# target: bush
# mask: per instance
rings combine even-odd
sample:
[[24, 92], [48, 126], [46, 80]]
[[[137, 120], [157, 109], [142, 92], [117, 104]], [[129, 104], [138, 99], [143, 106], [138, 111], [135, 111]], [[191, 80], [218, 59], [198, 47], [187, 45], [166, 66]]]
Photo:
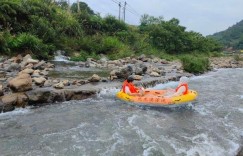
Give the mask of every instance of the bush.
[[3, 31], [5, 32], [0, 32], [0, 52], [3, 54], [9, 54], [10, 50], [8, 44], [8, 40], [10, 39], [11, 35], [8, 31]]
[[98, 54], [99, 53], [108, 54], [113, 52], [117, 52], [118, 50], [122, 48], [123, 44], [124, 43], [121, 43], [118, 39], [114, 37], [108, 37], [110, 36], [106, 37], [103, 38], [99, 47], [99, 49], [97, 49]]
[[186, 55], [181, 58], [181, 59], [183, 66], [184, 70], [191, 73], [197, 74], [202, 73], [208, 70], [209, 70], [209, 61], [207, 57], [201, 57], [189, 55]]
[[33, 35], [27, 33], [23, 33], [16, 36], [17, 37], [12, 37], [9, 41], [9, 43], [8, 43], [11, 50], [11, 51], [23, 53], [29, 53], [29, 52], [33, 54], [36, 58], [41, 59], [48, 59], [49, 53], [50, 52], [54, 50], [54, 47], [51, 45], [47, 45], [42, 42], [42, 40]]

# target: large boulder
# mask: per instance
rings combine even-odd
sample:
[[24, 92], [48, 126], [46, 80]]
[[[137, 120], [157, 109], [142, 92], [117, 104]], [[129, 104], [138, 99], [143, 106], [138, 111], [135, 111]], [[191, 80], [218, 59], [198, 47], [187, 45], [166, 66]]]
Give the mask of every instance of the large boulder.
[[15, 93], [11, 94], [5, 95], [2, 97], [2, 102], [4, 105], [5, 106], [9, 106], [10, 108], [15, 107], [25, 107], [28, 103], [28, 98], [26, 94], [24, 93]]
[[12, 91], [15, 92], [21, 92], [29, 90], [33, 89], [32, 88], [32, 80], [29, 74], [22, 74], [20, 75], [19, 75], [11, 80], [10, 80], [8, 84]]

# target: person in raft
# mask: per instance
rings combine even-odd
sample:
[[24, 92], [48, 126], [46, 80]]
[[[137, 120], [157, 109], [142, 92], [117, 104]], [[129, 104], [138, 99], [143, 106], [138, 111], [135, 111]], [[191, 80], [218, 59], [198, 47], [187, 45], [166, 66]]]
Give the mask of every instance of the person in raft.
[[144, 90], [143, 88], [139, 88], [133, 85], [135, 84], [133, 84], [134, 78], [131, 76], [129, 76], [123, 83], [122, 90], [123, 92], [131, 96], [143, 96], [144, 94]]
[[179, 81], [179, 83], [176, 89], [168, 89], [166, 93], [165, 92], [165, 97], [173, 97], [187, 94], [189, 89], [188, 86], [189, 79], [187, 77], [183, 76], [182, 76]]

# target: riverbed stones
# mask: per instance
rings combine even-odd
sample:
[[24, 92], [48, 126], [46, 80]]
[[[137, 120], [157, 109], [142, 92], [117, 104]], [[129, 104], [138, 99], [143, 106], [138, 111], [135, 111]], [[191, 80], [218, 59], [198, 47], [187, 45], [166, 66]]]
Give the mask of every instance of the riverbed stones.
[[17, 63], [13, 63], [15, 62], [12, 63], [8, 66], [6, 70], [9, 72], [18, 71], [22, 70], [21, 69], [21, 66]]
[[15, 92], [20, 92], [27, 91], [32, 89], [32, 80], [29, 74], [24, 74], [26, 73], [22, 74], [21, 74], [11, 80], [10, 80], [8, 84], [12, 91]]
[[[23, 107], [28, 104], [36, 104], [53, 103], [56, 101], [79, 100], [89, 97], [97, 93], [100, 88], [95, 85], [89, 82], [101, 82], [103, 86], [107, 86], [107, 81], [111, 82], [110, 80], [121, 79], [118, 81], [114, 81], [114, 84], [121, 85], [119, 82], [125, 80], [129, 75], [133, 75], [137, 83], [142, 80], [142, 76], [150, 78], [150, 81], [142, 81], [144, 85], [154, 85], [163, 79], [156, 77], [165, 76], [166, 74], [166, 79], [162, 82], [178, 80], [178, 76], [186, 74], [183, 70], [181, 62], [177, 61], [170, 62], [154, 57], [141, 56], [140, 58], [133, 57], [133, 56], [117, 60], [102, 60], [88, 59], [89, 67], [99, 67], [111, 70], [109, 80], [99, 77], [101, 78], [94, 78], [73, 81], [70, 86], [70, 82], [65, 83], [65, 81], [61, 79], [51, 79], [47, 77], [49, 71], [54, 69], [54, 64], [45, 61], [33, 60], [30, 55], [26, 55], [22, 60], [15, 57], [11, 59], [5, 59], [4, 62], [0, 63], [0, 79], [5, 87], [1, 90], [5, 93], [0, 98], [0, 110], [8, 111], [14, 109], [14, 107]], [[243, 64], [243, 61], [237, 61], [230, 59], [226, 61], [223, 59], [215, 63], [219, 67], [234, 67]], [[20, 72], [12, 70], [6, 71], [7, 67], [14, 63], [20, 64], [23, 70]], [[22, 78], [23, 80], [30, 79], [29, 83], [23, 84], [16, 78], [27, 73], [28, 77]], [[13, 97], [12, 101], [4, 96], [9, 96]], [[30, 74], [33, 78], [33, 83], [30, 76]], [[2, 97], [4, 97], [4, 102], [3, 104]], [[17, 95], [17, 101], [14, 99]], [[30, 90], [33, 85], [34, 89]], [[10, 88], [11, 88], [14, 93], [11, 92]], [[220, 63], [221, 61], [227, 64]], [[8, 88], [6, 86], [8, 81]], [[83, 61], [81, 64], [85, 64]], [[77, 65], [80, 63], [74, 63]]]

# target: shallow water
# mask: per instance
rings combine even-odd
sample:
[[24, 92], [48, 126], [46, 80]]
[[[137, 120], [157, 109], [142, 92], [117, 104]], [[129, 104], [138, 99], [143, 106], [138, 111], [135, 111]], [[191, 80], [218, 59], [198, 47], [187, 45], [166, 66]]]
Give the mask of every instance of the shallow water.
[[49, 72], [48, 76], [54, 78], [71, 79], [85, 79], [90, 77], [94, 74], [97, 74], [102, 77], [108, 77], [110, 73], [110, 70], [108, 69], [102, 68], [104, 69], [95, 68], [91, 68], [81, 67], [74, 62], [70, 61], [53, 61], [51, 62], [55, 65], [55, 69], [54, 70]]
[[[160, 108], [136, 106], [131, 103], [126, 103], [115, 98], [115, 93], [118, 89], [103, 90], [95, 99], [88, 99], [81, 101], [72, 101], [54, 104], [43, 107], [37, 108], [20, 109], [9, 113], [0, 114], [0, 147], [1, 155], [21, 155], [25, 156], [48, 155], [116, 155], [159, 155], [172, 156], [176, 155], [183, 156], [194, 156], [198, 155], [203, 156], [234, 156], [236, 153], [242, 141], [243, 131], [243, 87], [241, 82], [243, 75], [243, 69], [223, 69], [216, 72], [211, 72], [201, 76], [190, 78], [190, 88], [198, 91], [199, 95], [197, 101], [181, 107], [168, 108], [164, 107]], [[178, 82], [171, 82], [155, 86], [156, 89], [171, 87], [175, 87]]]

